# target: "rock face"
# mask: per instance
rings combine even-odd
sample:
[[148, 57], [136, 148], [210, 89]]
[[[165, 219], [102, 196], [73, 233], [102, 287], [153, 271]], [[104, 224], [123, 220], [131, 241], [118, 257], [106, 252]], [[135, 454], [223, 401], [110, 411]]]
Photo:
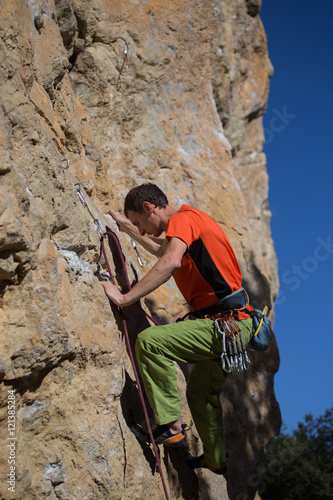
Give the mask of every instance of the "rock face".
[[[265, 110], [271, 66], [267, 54], [265, 34], [258, 14], [261, 2], [253, 0], [129, 1], [112, 0], [4, 0], [1, 5], [0, 42], [0, 176], [0, 237], [1, 345], [0, 349], [1, 397], [1, 477], [0, 490], [2, 498], [37, 499], [159, 499], [165, 497], [150, 446], [140, 445], [130, 430], [131, 423], [144, 421], [132, 369], [126, 350], [119, 313], [106, 299], [95, 273], [105, 273], [104, 259], [99, 260], [99, 237], [93, 217], [117, 234], [125, 254], [131, 282], [146, 273], [153, 261], [143, 249], [139, 251], [146, 264], [142, 269], [130, 241], [103, 212], [109, 205], [120, 210], [125, 192], [138, 183], [153, 181], [166, 191], [171, 205], [191, 204], [209, 213], [222, 225], [236, 251], [253, 305], [272, 307], [277, 294], [277, 266], [269, 227], [270, 215], [267, 205], [267, 186], [261, 118]], [[229, 454], [227, 481], [204, 470], [196, 474], [188, 470], [177, 453], [161, 449], [162, 466], [171, 498], [206, 499], [253, 499], [257, 488], [252, 474], [267, 441], [279, 431], [280, 416], [273, 389], [273, 378], [278, 366], [278, 352], [274, 336], [265, 354], [251, 353], [252, 366], [248, 375], [230, 379], [222, 393]], [[148, 297], [143, 305], [163, 322], [171, 322], [187, 311], [186, 304], [171, 281]], [[125, 310], [131, 342], [148, 323], [141, 310], [133, 306]], [[185, 422], [192, 421], [184, 396], [187, 368], [181, 367], [179, 375]], [[187, 448], [194, 453], [202, 452], [194, 427], [187, 434]], [[119, 284], [124, 286], [122, 271], [107, 250]], [[75, 189], [83, 192], [93, 218], [82, 205]]]

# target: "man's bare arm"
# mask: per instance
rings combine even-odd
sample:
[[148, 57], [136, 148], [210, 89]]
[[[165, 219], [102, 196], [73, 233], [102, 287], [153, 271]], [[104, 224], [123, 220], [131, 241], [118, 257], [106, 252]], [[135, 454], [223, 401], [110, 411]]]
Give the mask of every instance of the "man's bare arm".
[[120, 230], [127, 234], [145, 248], [147, 251], [155, 256], [160, 257], [162, 256], [165, 250], [167, 243], [166, 239], [162, 237], [157, 237], [145, 235], [141, 236], [138, 228], [131, 223], [130, 220], [118, 212], [111, 209], [106, 213], [111, 215], [118, 225]]
[[144, 297], [156, 289], [168, 280], [180, 267], [182, 258], [187, 249], [187, 245], [181, 240], [177, 238], [171, 238], [163, 255], [142, 280], [141, 280], [127, 293], [123, 295], [116, 286], [108, 282], [101, 282], [102, 285], [107, 296], [117, 305], [121, 307], [127, 306], [132, 304], [138, 300]]

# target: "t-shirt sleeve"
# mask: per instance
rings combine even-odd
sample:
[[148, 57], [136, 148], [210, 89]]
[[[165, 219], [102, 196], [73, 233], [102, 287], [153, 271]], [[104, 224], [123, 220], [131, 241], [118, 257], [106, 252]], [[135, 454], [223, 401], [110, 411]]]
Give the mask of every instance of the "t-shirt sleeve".
[[166, 233], [166, 237], [168, 241], [173, 237], [177, 237], [186, 243], [187, 247], [189, 248], [192, 242], [196, 239], [198, 235], [196, 235], [195, 226], [189, 215], [183, 212], [178, 212], [170, 218]]

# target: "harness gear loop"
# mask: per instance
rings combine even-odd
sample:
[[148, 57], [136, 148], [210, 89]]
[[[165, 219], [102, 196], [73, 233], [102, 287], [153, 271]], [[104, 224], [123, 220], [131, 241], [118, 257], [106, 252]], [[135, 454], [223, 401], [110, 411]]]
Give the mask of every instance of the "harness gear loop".
[[222, 363], [222, 369], [226, 372], [235, 375], [239, 374], [249, 369], [250, 361], [244, 345], [244, 342], [241, 329], [235, 320], [231, 311], [231, 313], [224, 315], [218, 315], [217, 317], [213, 318], [221, 337], [222, 351], [221, 357]]

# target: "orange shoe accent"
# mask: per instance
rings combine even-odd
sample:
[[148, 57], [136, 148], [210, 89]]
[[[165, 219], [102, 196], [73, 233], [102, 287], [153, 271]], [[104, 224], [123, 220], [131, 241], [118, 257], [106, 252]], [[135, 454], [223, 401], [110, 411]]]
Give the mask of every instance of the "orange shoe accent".
[[167, 445], [165, 446], [177, 447], [181, 445], [184, 439], [184, 434], [181, 432], [178, 433], [174, 435], [173, 435], [162, 442], [162, 444]]
[[[153, 431], [153, 435], [156, 445], [163, 444], [172, 447], [178, 447], [182, 445], [185, 438], [184, 431], [184, 425], [181, 430], [175, 434], [173, 434], [167, 425], [158, 425]], [[140, 441], [150, 442], [150, 437], [147, 431], [143, 430], [141, 426], [137, 425], [133, 425], [131, 428], [133, 432]]]
[[222, 475], [226, 473], [227, 469], [227, 467], [225, 463], [224, 462], [221, 466], [217, 467], [213, 467], [207, 464], [206, 464], [202, 467], [206, 468], [216, 474]]

